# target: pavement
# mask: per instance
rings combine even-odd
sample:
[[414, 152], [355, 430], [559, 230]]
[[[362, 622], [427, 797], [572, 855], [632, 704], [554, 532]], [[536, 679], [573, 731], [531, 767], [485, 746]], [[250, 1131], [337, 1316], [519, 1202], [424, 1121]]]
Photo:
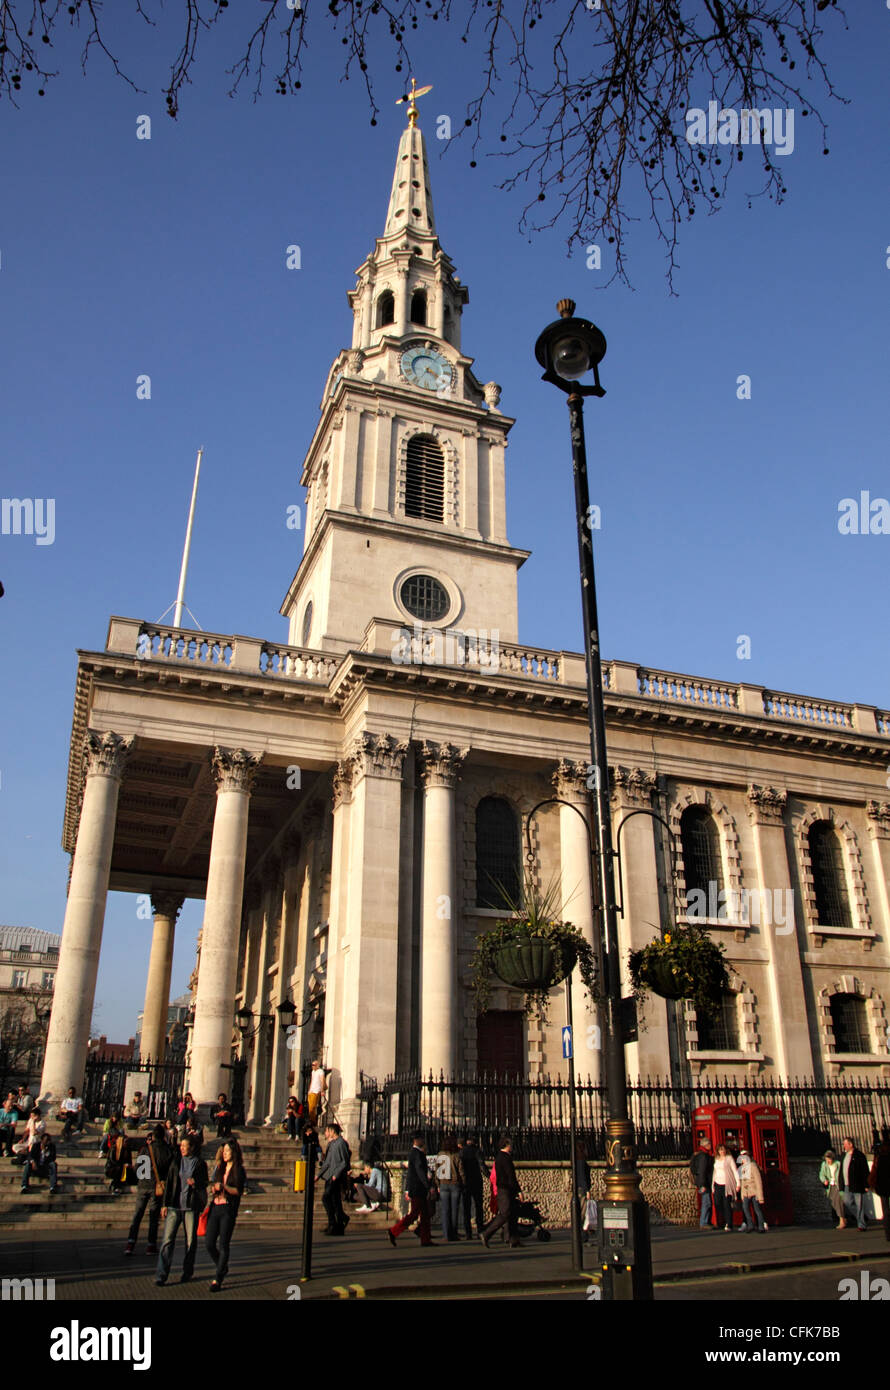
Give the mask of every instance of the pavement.
[[[406, 1232], [393, 1250], [384, 1230], [361, 1230], [361, 1216], [353, 1216], [345, 1238], [314, 1236], [312, 1281], [300, 1284], [300, 1231], [251, 1229], [249, 1220], [239, 1221], [234, 1234], [229, 1278], [220, 1294], [208, 1291], [213, 1269], [201, 1240], [194, 1280], [185, 1286], [179, 1283], [182, 1249], [181, 1236], [168, 1285], [154, 1285], [155, 1257], [145, 1256], [143, 1239], [133, 1257], [124, 1257], [125, 1230], [119, 1237], [42, 1228], [29, 1236], [15, 1231], [0, 1246], [0, 1276], [55, 1278], [55, 1300], [174, 1302], [367, 1298], [385, 1300], [529, 1297], [587, 1288], [596, 1266], [595, 1246], [585, 1246], [585, 1274], [572, 1272], [569, 1232], [555, 1230], [549, 1243], [530, 1238], [517, 1250], [496, 1243], [487, 1251], [478, 1241], [420, 1247], [415, 1235]], [[757, 1272], [854, 1265], [887, 1257], [890, 1248], [882, 1227], [874, 1226], [865, 1232], [807, 1227], [776, 1228], [761, 1235], [660, 1226], [651, 1231], [656, 1296], [683, 1297], [682, 1285], [689, 1282], [688, 1298], [698, 1298], [694, 1283], [708, 1277], [723, 1279]]]

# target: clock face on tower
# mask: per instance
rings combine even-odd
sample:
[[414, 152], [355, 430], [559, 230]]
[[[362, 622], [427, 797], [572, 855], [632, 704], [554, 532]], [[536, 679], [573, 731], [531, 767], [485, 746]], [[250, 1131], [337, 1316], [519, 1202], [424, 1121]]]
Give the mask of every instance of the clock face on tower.
[[454, 369], [448, 360], [436, 347], [429, 343], [414, 343], [404, 350], [400, 359], [400, 365], [402, 376], [408, 384], [432, 391], [443, 392], [451, 387], [454, 377]]

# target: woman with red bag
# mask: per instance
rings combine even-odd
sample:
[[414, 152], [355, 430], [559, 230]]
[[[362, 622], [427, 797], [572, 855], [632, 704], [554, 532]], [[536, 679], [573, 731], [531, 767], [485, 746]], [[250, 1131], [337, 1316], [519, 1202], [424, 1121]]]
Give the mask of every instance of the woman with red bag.
[[238, 1210], [245, 1186], [246, 1178], [241, 1151], [237, 1139], [230, 1138], [217, 1152], [211, 1183], [211, 1194], [206, 1227], [206, 1248], [216, 1266], [215, 1276], [209, 1287], [212, 1292], [220, 1291], [228, 1269], [229, 1250]]

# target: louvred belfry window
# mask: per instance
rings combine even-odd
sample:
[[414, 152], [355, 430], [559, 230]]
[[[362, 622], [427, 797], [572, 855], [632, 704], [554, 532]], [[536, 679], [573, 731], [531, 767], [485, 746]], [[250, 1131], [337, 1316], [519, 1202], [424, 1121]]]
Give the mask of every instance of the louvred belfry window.
[[444, 522], [444, 510], [445, 461], [441, 447], [431, 435], [414, 435], [408, 442], [406, 464], [405, 505], [406, 516], [437, 522]]

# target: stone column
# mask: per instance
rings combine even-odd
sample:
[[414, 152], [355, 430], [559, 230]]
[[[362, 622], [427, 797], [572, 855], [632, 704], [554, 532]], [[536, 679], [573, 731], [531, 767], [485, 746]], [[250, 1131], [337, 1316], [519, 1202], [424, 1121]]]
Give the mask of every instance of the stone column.
[[407, 266], [398, 266], [397, 271], [397, 279], [394, 294], [395, 321], [390, 330], [397, 337], [404, 337], [409, 328], [409, 306], [408, 279], [409, 271]]
[[69, 1086], [82, 1090], [108, 887], [119, 793], [125, 765], [133, 740], [113, 733], [88, 732], [84, 741], [84, 793], [71, 874], [41, 1085], [41, 1101], [50, 1104], [65, 1094]]
[[300, 835], [289, 835], [282, 846], [284, 868], [281, 907], [282, 916], [281, 923], [276, 988], [271, 1000], [273, 1013], [275, 1017], [268, 1119], [275, 1121], [283, 1115], [289, 1093], [287, 1077], [289, 1071], [296, 1070], [296, 1063], [299, 1056], [299, 1032], [291, 1036], [292, 1046], [288, 1048], [288, 1036], [280, 1025], [276, 1007], [287, 999], [292, 999], [296, 1006], [295, 1022], [303, 1017], [304, 1008], [300, 994], [292, 988], [291, 980], [297, 957], [299, 922], [299, 864], [301, 848]]
[[457, 1063], [457, 920], [455, 842], [455, 790], [467, 749], [459, 750], [453, 745], [424, 742], [417, 759], [424, 790], [422, 845], [420, 1039], [420, 1066], [423, 1074], [444, 1072], [447, 1077], [455, 1072]]
[[890, 932], [890, 803], [873, 800], [867, 803], [868, 831], [871, 840], [877, 887], [877, 895], [881, 911], [881, 932], [885, 940]]
[[[775, 1073], [781, 1078], [813, 1076], [814, 1069], [807, 1017], [807, 1003], [801, 964], [801, 948], [798, 940], [794, 894], [785, 840], [784, 814], [787, 798], [787, 791], [751, 785], [748, 789], [748, 814], [751, 821], [760, 892], [758, 907], [761, 934], [769, 952], [768, 974], [773, 1035]], [[749, 908], [749, 919], [755, 915]]]
[[[562, 759], [552, 780], [556, 796], [568, 804], [559, 806], [561, 915], [563, 920], [575, 926], [595, 951], [590, 841], [585, 824], [592, 825], [590, 798], [587, 784], [588, 762]], [[602, 1052], [598, 1008], [587, 995], [577, 967], [572, 979], [572, 1005], [574, 1025], [576, 1071], [579, 1077], [589, 1076], [597, 1084], [600, 1076]], [[562, 1022], [562, 1002], [554, 994], [555, 1016]]]
[[164, 892], [153, 892], [151, 896], [153, 915], [153, 933], [146, 988], [140, 1044], [140, 1057], [142, 1061], [163, 1062], [165, 1054], [175, 925], [184, 900], [183, 896]]
[[[656, 787], [656, 775], [642, 769], [616, 766], [609, 769], [613, 820], [613, 843], [617, 842], [619, 828], [627, 816], [631, 817], [621, 834], [621, 880], [616, 862], [615, 870], [616, 890], [623, 893], [623, 915], [618, 915], [618, 934], [623, 996], [629, 996], [631, 989], [627, 965], [628, 950], [641, 948], [659, 935], [662, 918], [656, 839], [659, 824], [647, 815], [630, 815], [635, 811], [650, 811]], [[644, 1007], [646, 1030], [638, 1030], [638, 1042], [627, 1045], [625, 1053], [629, 1081], [645, 1076], [666, 1076], [670, 1071], [669, 1006], [651, 994]], [[679, 1042], [683, 1044], [682, 1028]]]
[[281, 864], [277, 856], [268, 856], [262, 864], [263, 907], [256, 988], [253, 1003], [255, 1036], [250, 1074], [251, 1106], [247, 1119], [248, 1123], [262, 1124], [268, 1116], [272, 1057], [278, 1015], [271, 1024], [268, 1020], [272, 1017], [269, 972], [278, 958], [282, 903]]
[[242, 750], [214, 749], [212, 762], [217, 791], [207, 887], [200, 968], [198, 977], [191, 1056], [190, 1089], [198, 1106], [214, 1103], [219, 1093], [228, 1089], [228, 1074], [221, 1067], [230, 1057], [243, 891], [250, 791], [261, 757]]

